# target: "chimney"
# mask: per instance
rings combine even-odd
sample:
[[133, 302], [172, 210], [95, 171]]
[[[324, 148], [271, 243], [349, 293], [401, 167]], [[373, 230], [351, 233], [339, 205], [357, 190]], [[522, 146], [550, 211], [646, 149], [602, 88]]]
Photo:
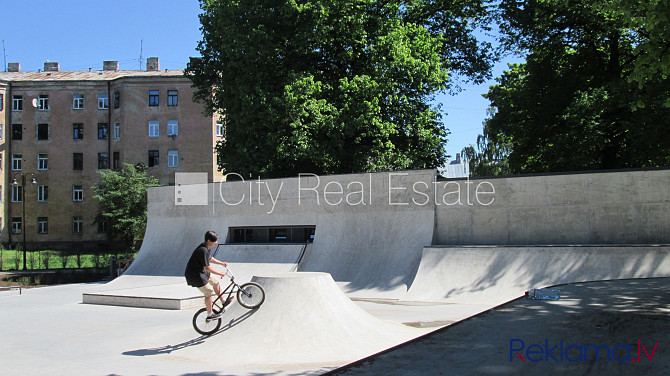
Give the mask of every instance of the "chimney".
[[147, 59], [146, 70], [149, 71], [159, 71], [160, 67], [159, 66], [159, 58], [157, 57], [150, 57]]
[[20, 63], [8, 63], [8, 64], [7, 68], [8, 72], [19, 72], [21, 71], [21, 67]]
[[456, 153], [456, 163], [459, 164], [461, 163], [461, 157], [460, 153]]
[[119, 65], [118, 61], [103, 61], [103, 71], [118, 71], [119, 69]]
[[44, 63], [44, 71], [47, 72], [56, 72], [60, 71], [58, 62], [50, 62], [48, 61]]

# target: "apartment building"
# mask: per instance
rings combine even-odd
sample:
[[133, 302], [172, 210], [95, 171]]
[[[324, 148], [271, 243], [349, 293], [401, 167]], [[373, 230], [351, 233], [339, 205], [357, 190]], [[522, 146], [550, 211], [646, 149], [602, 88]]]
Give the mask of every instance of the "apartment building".
[[118, 61], [104, 61], [102, 71], [61, 71], [58, 62], [45, 62], [43, 71], [22, 73], [19, 63], [10, 63], [6, 72], [0, 74], [0, 242], [9, 247], [26, 242], [26, 249], [100, 249], [108, 246], [109, 236], [105, 225], [93, 222], [99, 211], [92, 188], [99, 180], [99, 170], [120, 169], [123, 163], [144, 164], [161, 185], [173, 185], [176, 172], [207, 172], [210, 182], [220, 179], [221, 174], [216, 171], [215, 143], [223, 136], [222, 125], [213, 117], [203, 116], [201, 104], [193, 103], [191, 81], [179, 70], [160, 70], [158, 58], [148, 58], [145, 70], [119, 70]]

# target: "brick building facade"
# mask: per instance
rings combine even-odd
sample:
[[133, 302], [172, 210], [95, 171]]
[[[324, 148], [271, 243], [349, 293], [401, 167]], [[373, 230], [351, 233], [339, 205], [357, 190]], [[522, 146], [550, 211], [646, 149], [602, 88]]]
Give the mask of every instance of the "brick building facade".
[[214, 117], [204, 117], [202, 105], [192, 101], [193, 89], [181, 70], [160, 70], [158, 58], [148, 58], [146, 70], [119, 70], [117, 61], [104, 61], [103, 71], [61, 71], [57, 62], [46, 62], [42, 72], [21, 72], [19, 63], [9, 63], [8, 72], [0, 73], [0, 241], [6, 247], [26, 242], [26, 249], [97, 249], [107, 247], [108, 235], [104, 226], [93, 222], [99, 210], [91, 187], [99, 181], [98, 171], [106, 169], [120, 169], [123, 163], [146, 164], [151, 176], [156, 177], [161, 185], [174, 184], [175, 172], [208, 172], [209, 182], [221, 180], [221, 174], [216, 171], [216, 156], [213, 151], [216, 142], [223, 136], [222, 127]]

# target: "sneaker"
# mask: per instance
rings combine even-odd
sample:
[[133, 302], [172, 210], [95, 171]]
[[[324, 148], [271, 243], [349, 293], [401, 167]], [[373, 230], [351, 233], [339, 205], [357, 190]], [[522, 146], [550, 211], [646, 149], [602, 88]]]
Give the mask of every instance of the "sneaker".
[[220, 319], [221, 316], [223, 312], [217, 313], [212, 312], [212, 313], [207, 316], [206, 320], [209, 321], [213, 320]]

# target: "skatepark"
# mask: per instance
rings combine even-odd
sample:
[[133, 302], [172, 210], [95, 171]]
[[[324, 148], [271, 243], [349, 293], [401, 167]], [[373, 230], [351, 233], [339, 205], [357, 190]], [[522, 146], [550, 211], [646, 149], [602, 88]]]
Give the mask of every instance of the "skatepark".
[[[3, 336], [0, 351], [7, 374], [48, 374], [135, 375], [204, 375], [315, 374], [349, 372], [360, 374], [393, 374], [394, 355], [425, 346], [426, 338], [449, 338], [450, 331], [470, 326], [490, 330], [503, 337], [499, 344], [486, 344], [500, 354], [490, 374], [519, 373], [506, 358], [510, 337], [485, 318], [510, 308], [529, 317], [565, 307], [579, 307], [589, 300], [579, 295], [601, 281], [613, 281], [597, 290], [601, 297], [597, 304], [609, 305], [607, 291], [616, 291], [619, 297], [630, 295], [630, 280], [648, 284], [655, 301], [654, 312], [668, 309], [665, 278], [670, 276], [670, 169], [451, 180], [439, 180], [434, 170], [329, 176], [303, 175], [294, 178], [183, 185], [150, 188], [147, 230], [142, 247], [131, 267], [120, 277], [108, 283], [71, 285], [1, 293]], [[253, 280], [264, 287], [267, 299], [258, 310], [247, 310], [235, 303], [225, 312], [221, 330], [208, 338], [198, 335], [191, 326], [191, 316], [204, 302], [198, 291], [184, 284], [183, 269], [190, 254], [210, 228], [220, 234], [215, 257], [229, 263], [238, 283]], [[437, 360], [416, 359], [417, 363], [440, 364], [425, 374], [485, 374], [455, 359], [452, 367], [439, 352]], [[563, 299], [553, 302], [519, 300], [527, 289], [551, 286], [564, 289]], [[365, 360], [376, 365], [392, 365], [383, 371], [359, 367]], [[465, 347], [480, 346], [485, 339], [474, 337]], [[435, 343], [419, 352], [434, 353]], [[619, 303], [621, 311], [634, 309]], [[649, 375], [658, 369], [646, 368]]]

